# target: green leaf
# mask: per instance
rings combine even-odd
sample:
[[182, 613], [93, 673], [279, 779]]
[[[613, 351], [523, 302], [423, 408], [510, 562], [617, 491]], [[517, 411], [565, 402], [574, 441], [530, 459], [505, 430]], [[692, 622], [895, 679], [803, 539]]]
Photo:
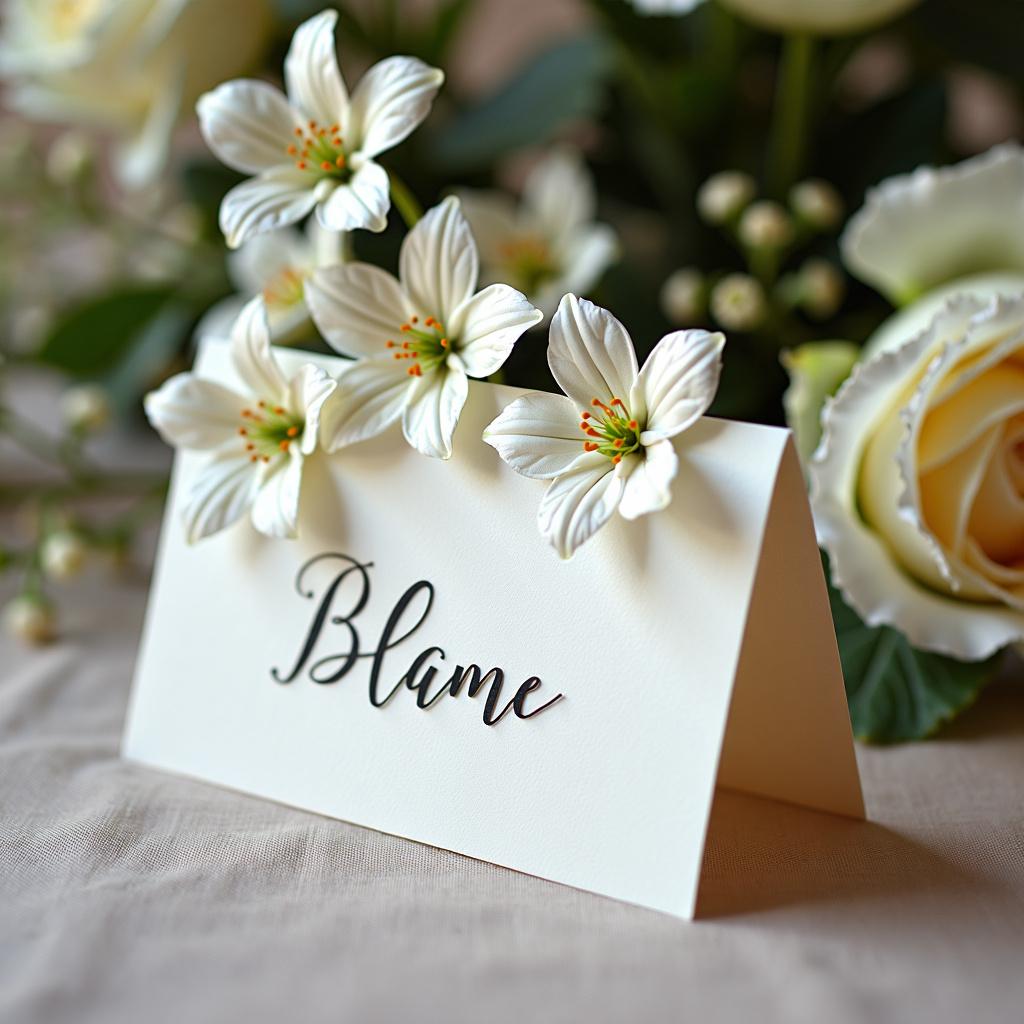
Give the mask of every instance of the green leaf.
[[478, 168], [519, 147], [540, 145], [547, 141], [566, 123], [592, 114], [600, 103], [604, 79], [611, 65], [609, 48], [597, 33], [575, 37], [546, 50], [534, 58], [503, 87], [477, 105], [456, 116], [438, 136], [433, 150], [436, 161], [442, 168]]
[[173, 288], [166, 286], [129, 288], [111, 293], [98, 299], [92, 299], [70, 311], [59, 320], [40, 350], [37, 359], [73, 376], [84, 377], [98, 377], [111, 371], [126, 355], [160, 313], [173, 295]]
[[870, 627], [844, 602], [840, 594], [830, 584], [829, 592], [854, 734], [861, 740], [878, 743], [889, 743], [920, 739], [931, 735], [973, 703], [981, 689], [992, 677], [999, 655], [982, 662], [969, 663], [914, 648], [901, 633], [889, 626]]

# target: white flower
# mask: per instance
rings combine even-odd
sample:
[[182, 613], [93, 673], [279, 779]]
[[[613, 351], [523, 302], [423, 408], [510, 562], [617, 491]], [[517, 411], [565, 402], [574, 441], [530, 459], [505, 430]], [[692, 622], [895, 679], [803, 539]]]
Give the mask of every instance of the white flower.
[[373, 158], [404, 140], [426, 117], [445, 75], [414, 57], [389, 57], [370, 68], [349, 96], [338, 65], [333, 35], [338, 13], [328, 9], [303, 23], [295, 32], [284, 66], [287, 97], [268, 83], [247, 79], [228, 82], [200, 98], [197, 108], [202, 132], [210, 148], [226, 165], [254, 177], [231, 190], [223, 200], [219, 220], [229, 247], [236, 248], [248, 237], [299, 221], [315, 208], [323, 227], [340, 232], [357, 228], [383, 231], [390, 202], [388, 174]]
[[378, 434], [400, 418], [407, 442], [423, 454], [446, 459], [452, 453], [452, 436], [468, 393], [468, 377], [488, 377], [503, 364], [522, 333], [543, 318], [521, 293], [504, 284], [492, 284], [477, 293], [478, 257], [473, 237], [456, 198], [449, 197], [423, 217], [405, 238], [400, 252], [400, 280], [378, 268], [358, 261], [316, 271], [307, 285], [307, 301], [315, 323], [328, 342], [342, 354], [358, 357], [359, 361], [340, 375], [337, 396], [325, 410], [323, 429], [324, 445], [329, 451]]
[[706, 305], [707, 283], [703, 274], [697, 267], [684, 267], [673, 272], [662, 285], [659, 297], [662, 310], [670, 322], [677, 325], [691, 324], [703, 315]]
[[188, 541], [193, 542], [230, 526], [248, 512], [257, 531], [276, 538], [297, 536], [299, 497], [304, 458], [316, 449], [321, 408], [337, 385], [325, 372], [308, 363], [288, 380], [274, 359], [262, 298], [255, 298], [244, 308], [231, 335], [233, 367], [248, 393], [241, 393], [188, 372], [177, 375], [146, 397], [145, 408], [150, 421], [168, 443], [181, 448], [208, 451], [212, 453], [194, 481], [183, 512]]
[[183, 109], [215, 81], [248, 65], [258, 54], [271, 28], [270, 0], [7, 0], [0, 39], [0, 73], [10, 81], [5, 99], [29, 119], [94, 128], [114, 138], [113, 167], [123, 185], [135, 188], [150, 185], [166, 164], [173, 130]]
[[29, 594], [22, 594], [9, 602], [3, 609], [3, 621], [5, 627], [11, 635], [25, 643], [36, 645], [41, 645], [54, 640], [56, 629], [56, 618], [51, 603], [40, 596]]
[[548, 317], [564, 293], [588, 291], [617, 256], [617, 234], [607, 225], [594, 222], [596, 200], [592, 178], [576, 152], [558, 147], [537, 164], [525, 181], [521, 201], [517, 207], [505, 193], [476, 190], [458, 190], [465, 214], [478, 244], [485, 280], [507, 282], [525, 293]]
[[753, 276], [743, 273], [734, 273], [724, 276], [712, 289], [710, 297], [710, 309], [715, 321], [727, 329], [746, 332], [754, 330], [762, 324], [768, 311], [767, 301], [762, 285]]
[[815, 230], [829, 230], [834, 228], [841, 222], [843, 214], [843, 204], [842, 199], [835, 187], [828, 182], [821, 179], [808, 179], [798, 183], [790, 190], [789, 199], [791, 209], [802, 222]]
[[70, 579], [79, 574], [85, 565], [88, 554], [88, 548], [80, 536], [71, 530], [57, 530], [46, 537], [41, 547], [40, 559], [43, 570], [53, 579], [62, 580]]
[[75, 432], [86, 434], [99, 432], [109, 423], [112, 413], [110, 401], [106, 391], [101, 386], [94, 384], [83, 384], [67, 388], [60, 397], [59, 404], [62, 418], [67, 427]]
[[868, 351], [822, 414], [823, 437], [809, 468], [814, 515], [820, 543], [830, 554], [833, 579], [850, 605], [871, 625], [890, 624], [904, 633], [913, 645], [967, 660], [980, 659], [1024, 636], [1024, 280], [1016, 277], [1016, 293], [1010, 293], [1011, 277], [966, 280], [895, 315], [869, 343]]
[[890, 178], [868, 193], [865, 206], [852, 217], [841, 239], [843, 258], [850, 272], [900, 304], [915, 299], [930, 289], [967, 274], [1001, 270], [1024, 272], [1024, 149], [1015, 144], [1007, 144], [954, 166], [937, 169], [923, 167], [910, 174]]
[[737, 170], [727, 170], [716, 173], [706, 180], [697, 191], [696, 204], [698, 212], [705, 221], [712, 224], [723, 224], [737, 217], [756, 195], [756, 183], [750, 175]]
[[607, 311], [572, 295], [565, 295], [551, 323], [548, 362], [554, 378], [567, 397], [533, 392], [513, 401], [487, 428], [483, 437], [514, 470], [526, 476], [551, 481], [541, 503], [538, 518], [541, 534], [567, 559], [617, 511], [628, 520], [667, 507], [678, 461], [672, 438], [696, 422], [707, 409], [717, 390], [724, 336], [701, 330], [676, 331], [662, 338], [639, 371], [632, 343], [623, 325]]
[[894, 18], [921, 0], [720, 0], [724, 5], [759, 25], [781, 31], [803, 31], [825, 35], [836, 35], [860, 31]]
[[789, 215], [781, 205], [771, 200], [759, 200], [746, 208], [741, 217], [737, 229], [741, 241], [746, 245], [753, 248], [780, 248], [788, 244], [793, 238], [793, 223]]
[[308, 221], [305, 232], [289, 227], [251, 237], [239, 249], [228, 253], [228, 272], [239, 293], [221, 300], [206, 313], [197, 328], [199, 337], [225, 337], [243, 307], [255, 294], [263, 296], [272, 338], [275, 342], [286, 343], [299, 335], [311, 322], [305, 300], [305, 283], [316, 268], [339, 264], [345, 260], [346, 234], [325, 230], [315, 217]]

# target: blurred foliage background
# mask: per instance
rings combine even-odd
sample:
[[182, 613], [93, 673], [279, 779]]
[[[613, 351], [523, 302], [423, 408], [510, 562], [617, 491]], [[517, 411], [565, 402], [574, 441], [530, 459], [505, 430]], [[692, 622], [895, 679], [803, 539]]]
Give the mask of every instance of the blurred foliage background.
[[[645, 16], [624, 0], [377, 2], [340, 4], [339, 44], [343, 69], [351, 82], [362, 68], [391, 53], [410, 53], [446, 69], [448, 79], [429, 122], [388, 160], [426, 207], [457, 185], [518, 187], [531, 162], [557, 139], [580, 147], [594, 176], [600, 200], [599, 217], [618, 230], [622, 256], [589, 295], [627, 323], [642, 356], [670, 325], [658, 294], [669, 275], [681, 266], [700, 268], [707, 285], [729, 272], [751, 269], [734, 236], [700, 220], [693, 198], [702, 181], [728, 167], [753, 175], [760, 195], [786, 203], [791, 186], [810, 175], [832, 184], [849, 212], [860, 205], [866, 188], [886, 176], [977, 152], [1020, 133], [1024, 74], [1019, 57], [1024, 27], [1016, 0], [929, 0], [877, 31], [828, 39], [791, 39], [753, 28], [716, 3], [704, 3], [685, 16]], [[8, 114], [0, 127], [2, 348], [9, 363], [32, 358], [80, 379], [101, 382], [122, 413], [136, 415], [141, 393], [189, 359], [194, 328], [211, 304], [233, 291], [215, 215], [221, 196], [240, 179], [207, 154], [186, 116], [162, 180], [132, 193], [116, 187], [106, 166], [104, 136], [33, 125]], [[890, 310], [877, 293], [846, 279], [842, 308], [808, 313], [788, 300], [755, 331], [729, 330], [730, 353], [715, 413], [781, 423], [784, 380], [778, 351], [818, 338], [864, 339]], [[294, 26], [322, 7], [320, 0], [276, 0], [270, 34], [250, 74], [276, 80]], [[776, 266], [756, 270], [768, 289], [818, 255], [839, 269], [834, 231], [823, 231], [790, 248]], [[506, 371], [509, 383], [548, 387], [542, 327], [521, 343]], [[392, 267], [405, 226], [393, 211], [387, 232], [356, 234], [355, 255]], [[808, 62], [806, 90], [787, 95], [787, 67], [795, 60]], [[702, 301], [692, 324], [715, 322]]]

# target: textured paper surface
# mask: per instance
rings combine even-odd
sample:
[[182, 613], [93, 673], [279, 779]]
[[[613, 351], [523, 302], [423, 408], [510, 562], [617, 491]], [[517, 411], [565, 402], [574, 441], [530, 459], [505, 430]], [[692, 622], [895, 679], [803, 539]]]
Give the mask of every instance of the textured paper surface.
[[[178, 458], [123, 748], [130, 758], [682, 916], [693, 913], [707, 823], [768, 513], [779, 478], [789, 509], [771, 532], [772, 545], [803, 569], [775, 580], [771, 605], [794, 610], [772, 629], [804, 653], [777, 664], [790, 678], [746, 672], [731, 726], [743, 741], [722, 765], [733, 785], [853, 815], [860, 813], [860, 793], [819, 566], [811, 535], [800, 481], [783, 471], [791, 449], [786, 431], [706, 419], [677, 441], [681, 462], [670, 509], [631, 524], [616, 518], [570, 562], [562, 563], [538, 534], [534, 516], [545, 484], [514, 475], [479, 438], [483, 428], [518, 391], [474, 382], [449, 463], [424, 458], [406, 446], [399, 431], [309, 463], [303, 496], [301, 540], [266, 541], [245, 523], [191, 548], [185, 543], [176, 504], [204, 455]], [[370, 648], [401, 593], [420, 578], [437, 587], [432, 613], [418, 632], [385, 659], [384, 682], [395, 683], [422, 648], [436, 644], [453, 662], [505, 669], [507, 697], [528, 676], [544, 680], [533, 705], [562, 692], [564, 699], [529, 721], [510, 716], [491, 728], [481, 722], [483, 693], [419, 709], [408, 691], [378, 709], [367, 701], [368, 663], [333, 685], [274, 682], [269, 670], [291, 666], [314, 609], [294, 589], [295, 572], [312, 555], [331, 551], [373, 562], [371, 598], [357, 623]], [[788, 767], [775, 777], [752, 769], [777, 728], [783, 728]], [[200, 354], [200, 374], [234, 384], [226, 345], [212, 342]], [[339, 627], [334, 647], [326, 629], [318, 653], [343, 651], [348, 641]], [[300, 352], [280, 354], [289, 367], [309, 358]], [[810, 607], [817, 635], [798, 619]]]

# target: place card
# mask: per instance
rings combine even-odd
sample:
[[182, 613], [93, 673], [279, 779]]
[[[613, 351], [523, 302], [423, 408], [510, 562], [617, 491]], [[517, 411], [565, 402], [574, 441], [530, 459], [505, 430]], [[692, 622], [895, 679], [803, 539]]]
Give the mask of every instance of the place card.
[[[481, 438], [482, 430], [520, 391], [473, 380], [450, 462], [427, 458], [408, 447], [397, 428], [373, 440], [310, 459], [303, 485], [300, 540], [271, 540], [255, 532], [247, 520], [192, 547], [186, 543], [178, 506], [204, 454], [181, 453], [176, 462], [123, 747], [131, 759], [683, 917], [693, 916], [715, 785], [857, 817], [864, 813], [832, 622], [801, 473], [787, 430], [705, 418], [674, 440], [681, 462], [668, 509], [631, 522], [615, 517], [569, 561], [561, 561], [536, 530], [536, 511], [545, 483], [516, 475]], [[229, 385], [237, 385], [226, 342], [204, 344], [196, 372]], [[311, 360], [333, 373], [342, 360], [279, 350], [286, 373]]]

